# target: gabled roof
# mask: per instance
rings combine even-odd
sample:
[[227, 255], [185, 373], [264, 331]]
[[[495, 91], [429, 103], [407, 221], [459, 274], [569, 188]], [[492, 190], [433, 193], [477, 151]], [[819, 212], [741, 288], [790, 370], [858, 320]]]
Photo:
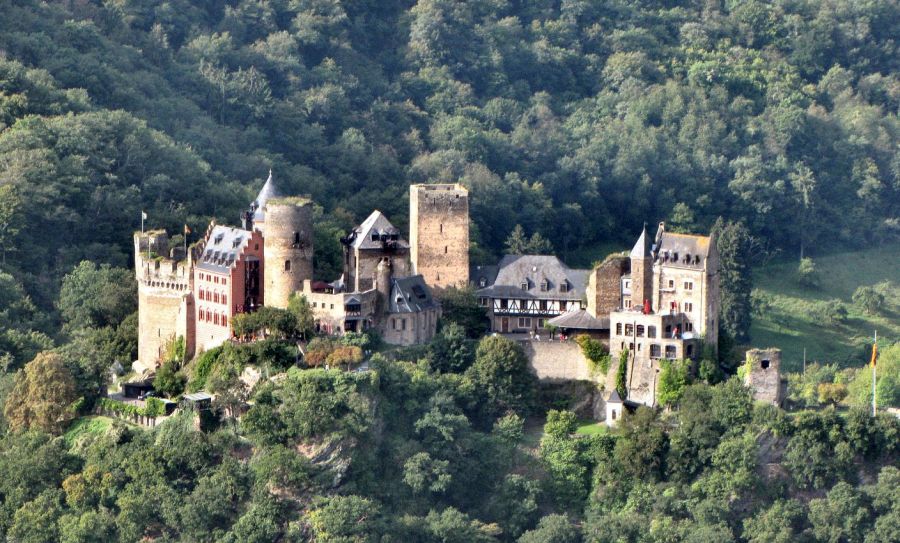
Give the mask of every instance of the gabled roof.
[[[500, 261], [498, 274], [492, 286], [478, 290], [478, 296], [502, 298], [565, 300], [580, 300], [584, 297], [590, 270], [572, 269], [567, 266], [554, 255], [507, 255]], [[562, 284], [566, 284], [565, 293], [560, 288]], [[546, 289], [540, 288], [546, 280]]]
[[421, 275], [415, 275], [406, 277], [396, 278], [392, 278], [392, 285], [388, 307], [388, 313], [416, 313], [429, 309], [438, 307], [439, 303], [433, 298], [430, 290]]
[[607, 403], [623, 403], [622, 399], [621, 398], [616, 389], [613, 389], [608, 399], [607, 398]]
[[360, 249], [383, 249], [385, 242], [394, 242], [394, 248], [409, 248], [408, 242], [401, 237], [400, 232], [380, 211], [374, 210], [370, 215], [363, 223], [354, 229], [348, 237], [348, 242], [353, 248]]
[[270, 168], [268, 178], [253, 203], [255, 205], [256, 209], [254, 213], [254, 222], [264, 222], [264, 208], [269, 199], [277, 197], [283, 196], [275, 184], [272, 174], [272, 170]]
[[227, 273], [235, 264], [253, 234], [249, 231], [221, 225], [215, 225], [210, 232], [205, 244], [197, 266], [200, 269], [222, 273]]

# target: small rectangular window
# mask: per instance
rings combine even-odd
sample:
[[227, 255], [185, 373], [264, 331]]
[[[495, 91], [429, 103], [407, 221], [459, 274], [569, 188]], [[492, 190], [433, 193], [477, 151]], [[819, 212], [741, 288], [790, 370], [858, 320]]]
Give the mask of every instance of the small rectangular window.
[[689, 291], [693, 289], [693, 282], [689, 281], [685, 281], [687, 282], [684, 282], [684, 289]]
[[668, 280], [668, 288], [673, 289], [674, 289], [674, 280], [670, 280], [672, 279]]
[[655, 326], [648, 326], [647, 329], [647, 337], [650, 338], [656, 338], [657, 331]]
[[644, 337], [645, 333], [645, 326], [643, 325], [637, 325], [636, 329], [636, 333], [637, 337]]
[[693, 308], [693, 304], [690, 302], [685, 302], [684, 306], [685, 308], [685, 312], [692, 312]]
[[633, 324], [626, 324], [625, 327], [625, 335], [628, 336], [632, 336], [634, 332], [634, 328]]
[[622, 335], [622, 323], [616, 323], [616, 335]]

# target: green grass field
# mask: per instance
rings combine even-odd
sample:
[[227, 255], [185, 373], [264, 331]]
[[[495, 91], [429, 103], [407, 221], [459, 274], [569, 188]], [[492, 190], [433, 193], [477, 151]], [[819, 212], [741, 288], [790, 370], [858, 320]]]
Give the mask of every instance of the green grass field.
[[105, 416], [87, 416], [79, 419], [74, 422], [65, 433], [63, 437], [67, 447], [71, 448], [81, 437], [92, 434], [99, 435], [103, 434], [110, 428], [113, 423], [113, 419]]
[[604, 422], [598, 422], [591, 420], [579, 421], [576, 431], [576, 435], [582, 435], [586, 436], [603, 434], [608, 431], [608, 429]]
[[[865, 362], [873, 332], [878, 330], [880, 344], [900, 340], [900, 244], [891, 244], [863, 251], [840, 253], [814, 258], [820, 281], [818, 288], [805, 288], [796, 281], [797, 260], [773, 263], [755, 271], [754, 287], [767, 295], [772, 309], [762, 316], [754, 315], [750, 344], [755, 347], [777, 347], [783, 350], [783, 371], [798, 371], [802, 368], [803, 350], [806, 349], [808, 362], [836, 363], [842, 366], [856, 366]], [[852, 295], [858, 286], [873, 285], [885, 281], [891, 282], [882, 312], [875, 315], [867, 315], [851, 301]], [[816, 316], [816, 306], [831, 299], [839, 299], [846, 305], [849, 315], [845, 322], [832, 324]]]

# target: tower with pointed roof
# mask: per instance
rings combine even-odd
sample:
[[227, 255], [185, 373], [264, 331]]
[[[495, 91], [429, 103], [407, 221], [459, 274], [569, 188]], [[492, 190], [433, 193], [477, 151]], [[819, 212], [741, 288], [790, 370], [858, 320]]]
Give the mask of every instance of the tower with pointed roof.
[[243, 228], [247, 230], [257, 230], [265, 234], [265, 209], [266, 205], [270, 199], [284, 196], [276, 184], [270, 168], [268, 177], [256, 198], [251, 204], [249, 210], [242, 215]]
[[652, 248], [645, 224], [641, 234], [630, 253], [631, 265], [631, 287], [632, 307], [640, 308], [649, 303], [652, 310], [653, 296], [653, 267]]

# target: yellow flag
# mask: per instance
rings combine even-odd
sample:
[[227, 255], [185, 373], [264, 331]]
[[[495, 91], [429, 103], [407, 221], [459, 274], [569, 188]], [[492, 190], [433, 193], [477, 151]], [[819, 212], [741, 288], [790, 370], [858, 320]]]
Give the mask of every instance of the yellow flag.
[[873, 345], [871, 359], [870, 363], [872, 367], [876, 367], [877, 353], [877, 343], [873, 343]]
[[187, 224], [185, 224], [184, 227], [184, 234], [189, 234], [192, 232], [191, 230]]

